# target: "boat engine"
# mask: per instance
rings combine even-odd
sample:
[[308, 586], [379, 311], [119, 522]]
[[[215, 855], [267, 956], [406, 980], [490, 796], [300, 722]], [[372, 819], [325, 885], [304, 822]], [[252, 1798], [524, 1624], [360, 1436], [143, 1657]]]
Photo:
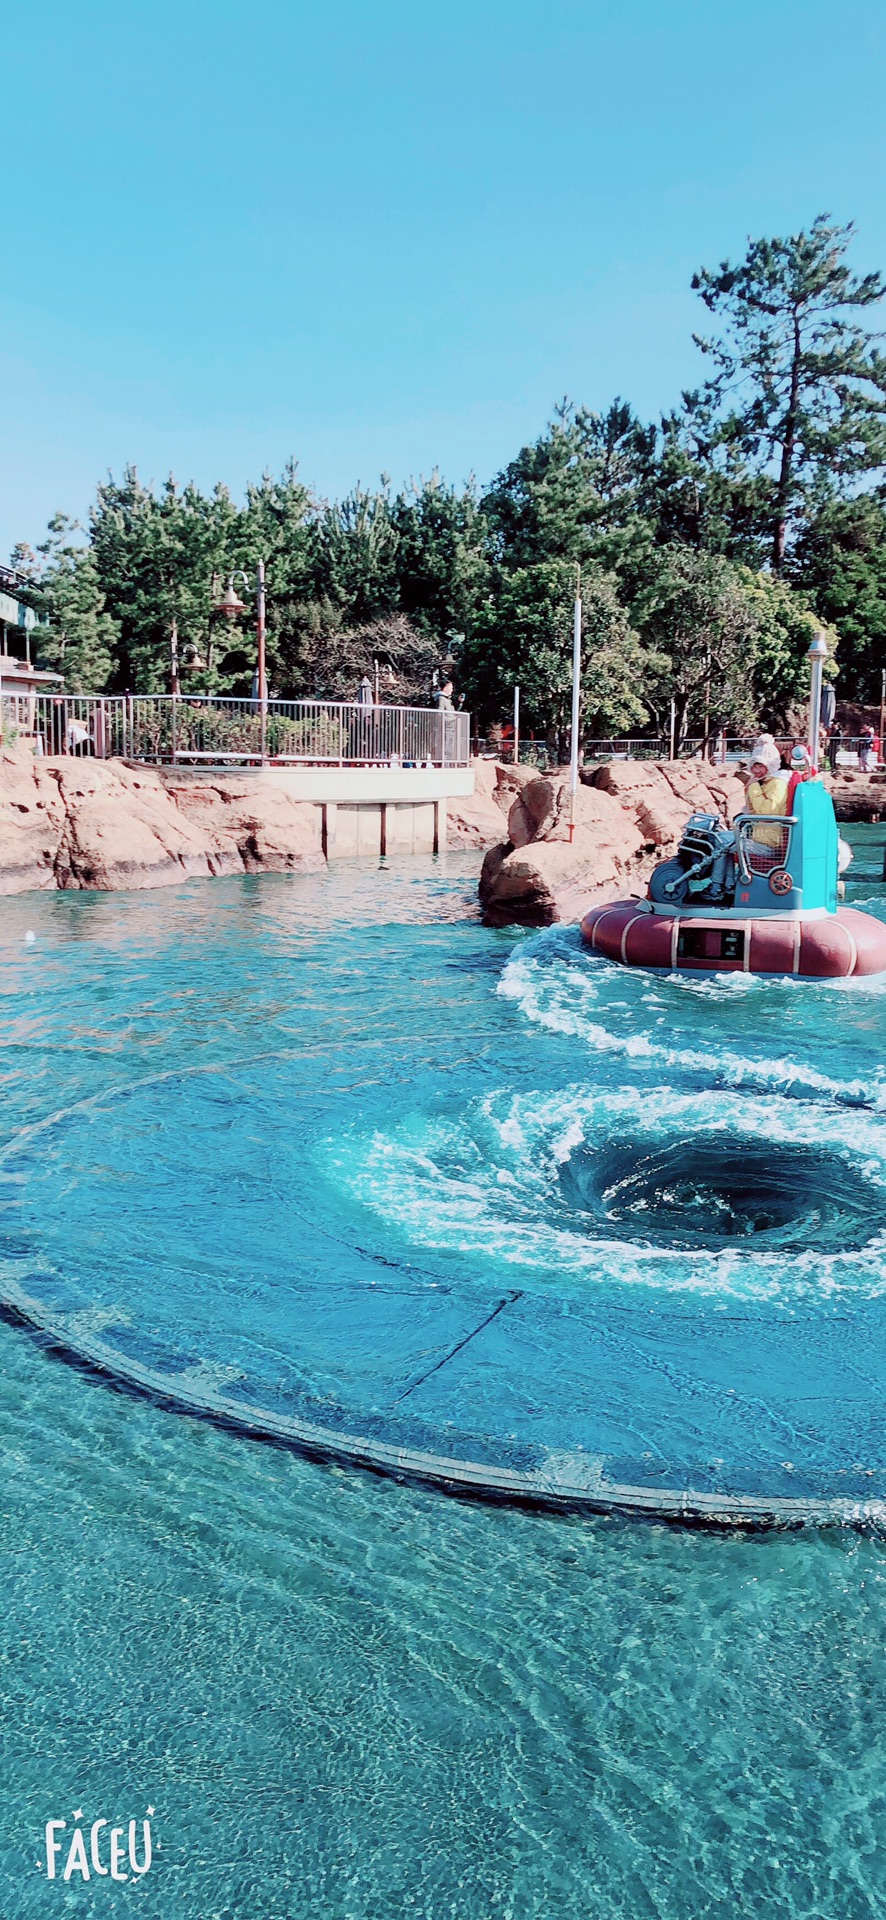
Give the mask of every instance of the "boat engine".
[[676, 905], [693, 902], [724, 906], [731, 905], [735, 892], [737, 868], [735, 832], [724, 825], [718, 815], [698, 812], [692, 815], [686, 825], [676, 855], [656, 866], [649, 880], [648, 891], [650, 899], [663, 905]]

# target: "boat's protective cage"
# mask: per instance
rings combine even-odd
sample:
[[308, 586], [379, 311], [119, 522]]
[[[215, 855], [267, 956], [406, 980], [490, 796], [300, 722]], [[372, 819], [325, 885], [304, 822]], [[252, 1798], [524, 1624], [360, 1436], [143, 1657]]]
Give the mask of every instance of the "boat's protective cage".
[[655, 913], [779, 913], [837, 912], [838, 834], [832, 799], [819, 781], [806, 781], [796, 787], [791, 815], [739, 814], [730, 832], [713, 816], [695, 814], [687, 825], [677, 856], [659, 866], [650, 880], [649, 895]]

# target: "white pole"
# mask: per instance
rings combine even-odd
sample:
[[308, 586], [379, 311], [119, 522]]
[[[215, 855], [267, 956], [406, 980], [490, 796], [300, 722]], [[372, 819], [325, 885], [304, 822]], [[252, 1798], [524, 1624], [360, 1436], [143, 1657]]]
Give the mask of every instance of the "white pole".
[[675, 738], [676, 718], [675, 701], [672, 697], [670, 704], [670, 749], [669, 756], [672, 763], [675, 758]]
[[520, 700], [520, 686], [515, 684], [514, 693], [514, 720], [513, 724], [514, 736], [514, 765], [518, 765], [519, 759]]
[[258, 692], [260, 705], [260, 758], [263, 767], [266, 757], [267, 735], [267, 703], [266, 646], [266, 587], [264, 562], [260, 558], [257, 563], [256, 587]]
[[811, 678], [809, 720], [809, 750], [813, 765], [817, 772], [819, 765], [819, 751], [820, 719], [823, 663], [828, 654], [826, 638], [821, 631], [814, 636], [809, 649], [808, 657], [811, 663]]
[[581, 671], [582, 604], [580, 595], [581, 583], [580, 568], [578, 567], [574, 610], [573, 658], [572, 710], [571, 721], [570, 810], [569, 839], [573, 840], [575, 823], [575, 801], [579, 776], [580, 689]]

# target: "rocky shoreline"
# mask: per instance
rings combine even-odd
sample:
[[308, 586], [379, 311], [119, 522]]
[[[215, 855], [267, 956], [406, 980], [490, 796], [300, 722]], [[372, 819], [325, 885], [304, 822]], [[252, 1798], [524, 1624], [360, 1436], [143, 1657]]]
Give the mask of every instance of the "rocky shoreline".
[[[292, 797], [283, 784], [252, 771], [199, 771], [72, 756], [38, 757], [21, 741], [0, 752], [0, 895], [40, 890], [157, 888], [187, 879], [262, 872], [294, 873], [320, 871], [326, 866], [320, 805]], [[475, 795], [449, 801], [449, 845], [483, 849], [501, 838], [507, 823], [494, 797], [495, 778], [484, 762]]]
[[[40, 890], [155, 888], [190, 878], [261, 872], [312, 872], [325, 867], [319, 807], [254, 774], [231, 771], [196, 775], [185, 770], [72, 757], [36, 758], [23, 742], [0, 753], [0, 894]], [[728, 818], [742, 805], [744, 788], [733, 772], [698, 761], [655, 763], [616, 761], [584, 771], [576, 800], [575, 833], [569, 835], [569, 793], [565, 773], [541, 777], [532, 769], [478, 760], [473, 795], [448, 802], [448, 845], [485, 853], [479, 885], [484, 916], [490, 924], [541, 925], [578, 918], [589, 905], [624, 892], [643, 890], [654, 861], [672, 850], [691, 811], [716, 811]], [[840, 820], [878, 820], [886, 810], [886, 780], [848, 772], [830, 783]]]
[[514, 794], [508, 812], [507, 838], [486, 853], [480, 880], [480, 897], [485, 919], [492, 925], [515, 923], [538, 926], [579, 918], [590, 906], [627, 893], [642, 892], [655, 861], [675, 848], [688, 817], [695, 811], [717, 812], [730, 819], [743, 803], [745, 788], [733, 773], [701, 762], [650, 763], [612, 762], [585, 773], [576, 797], [574, 832], [570, 838], [570, 795], [566, 776], [540, 777], [524, 767], [499, 769], [500, 795]]

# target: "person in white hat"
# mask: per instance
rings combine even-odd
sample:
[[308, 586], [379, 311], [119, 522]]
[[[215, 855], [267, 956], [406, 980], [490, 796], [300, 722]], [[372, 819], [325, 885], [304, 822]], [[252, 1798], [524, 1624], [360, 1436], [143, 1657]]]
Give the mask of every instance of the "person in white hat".
[[[746, 806], [748, 811], [762, 815], [783, 815], [787, 814], [788, 781], [782, 772], [780, 754], [771, 735], [765, 734], [757, 739], [752, 749], [750, 767], [750, 782], [747, 789]], [[753, 841], [771, 848], [780, 855], [784, 844], [784, 831], [772, 822], [762, 821], [753, 830]]]

